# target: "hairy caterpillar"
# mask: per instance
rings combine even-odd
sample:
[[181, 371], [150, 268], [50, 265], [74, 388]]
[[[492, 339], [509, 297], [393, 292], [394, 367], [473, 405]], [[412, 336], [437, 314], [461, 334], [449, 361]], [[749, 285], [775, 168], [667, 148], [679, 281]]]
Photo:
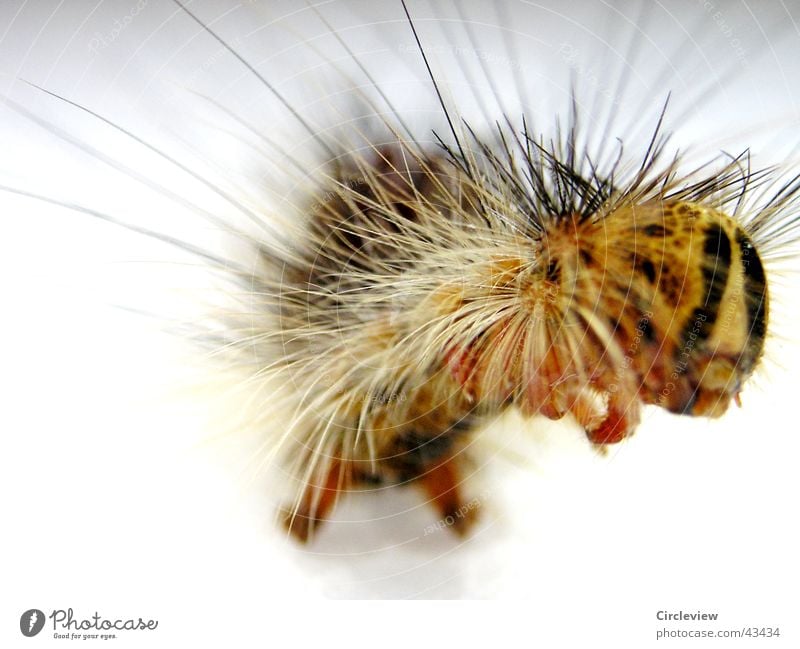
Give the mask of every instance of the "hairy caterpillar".
[[[465, 413], [472, 417], [476, 403], [497, 408], [511, 400], [528, 412], [557, 416], [571, 409], [597, 442], [620, 437], [635, 425], [635, 413], [627, 408], [639, 388], [641, 370], [624, 367], [644, 362], [627, 350], [665, 340], [671, 348], [681, 348], [693, 335], [721, 343], [701, 319], [696, 332], [686, 326], [697, 304], [711, 293], [700, 288], [705, 269], [714, 267], [699, 241], [717, 241], [717, 257], [729, 241], [731, 261], [741, 260], [748, 244], [729, 217], [736, 217], [754, 239], [756, 254], [766, 258], [791, 243], [792, 177], [748, 168], [748, 156], [739, 154], [750, 142], [735, 139], [733, 155], [689, 160], [682, 155], [672, 165], [676, 149], [654, 140], [647, 152], [669, 89], [641, 98], [647, 113], [626, 136], [617, 168], [619, 125], [605, 135], [592, 115], [581, 119], [591, 103], [581, 93], [581, 84], [614, 109], [614, 85], [597, 73], [587, 74], [579, 46], [557, 39], [547, 44], [554, 58], [562, 62], [563, 94], [568, 95], [570, 70], [577, 76], [577, 129], [574, 142], [568, 102], [562, 102], [560, 135], [555, 128], [554, 112], [539, 109], [532, 122], [521, 122], [522, 110], [464, 107], [465, 124], [445, 91], [444, 104], [450, 110], [455, 135], [439, 111], [436, 131], [449, 151], [438, 148], [426, 127], [407, 126], [411, 134], [391, 118], [339, 128], [323, 136], [323, 148], [294, 124], [309, 149], [331, 148], [306, 166], [315, 177], [298, 185], [290, 213], [251, 237], [260, 251], [254, 264], [230, 267], [242, 277], [247, 307], [238, 321], [233, 313], [217, 340], [217, 349], [234, 345], [256, 362], [256, 376], [287, 362], [276, 376], [289, 390], [275, 397], [291, 409], [310, 409], [310, 419], [297, 419], [270, 437], [286, 436], [296, 467], [290, 486], [289, 526], [302, 537], [330, 498], [324, 494], [378, 480], [433, 482], [432, 501], [450, 492], [460, 478], [431, 472], [428, 461], [440, 466], [443, 455], [470, 437], [445, 434]], [[518, 355], [496, 309], [505, 309], [503, 298], [518, 300], [518, 287], [527, 281], [545, 296], [541, 318], [554, 318], [547, 312], [591, 298], [579, 307], [589, 315], [598, 312], [619, 322], [585, 324], [575, 340], [568, 335], [552, 348], [568, 355], [545, 363], [547, 382], [537, 381], [525, 374], [533, 365], [514, 367]], [[733, 367], [746, 350], [746, 370], [713, 367], [718, 386], [691, 403], [695, 385], [674, 390], [664, 397], [672, 410], [714, 411], [739, 391], [735, 383], [748, 375], [760, 354], [760, 343], [733, 338]], [[653, 300], [653, 293], [643, 297], [651, 273], [658, 285], [683, 259], [695, 276], [678, 309], [657, 311], [642, 307], [636, 314], [626, 312], [628, 293], [607, 290], [610, 280], [598, 280], [604, 291], [585, 285], [603, 277], [602, 268], [620, 275], [610, 285], [629, 287], [638, 300]], [[679, 220], [680, 203], [698, 215], [683, 257], [671, 258], [662, 271], [665, 251], [676, 242], [657, 232], [666, 218]], [[421, 410], [429, 417], [445, 416], [448, 421], [431, 422], [419, 439], [416, 432], [388, 434], [382, 443], [375, 429], [403, 426], [424, 398], [437, 403], [447, 394], [447, 407]], [[578, 256], [555, 251], [553, 267], [540, 261], [548, 255], [546, 240], [581, 227], [599, 229], [581, 236]], [[432, 94], [431, 78], [420, 68], [421, 51], [438, 55], [437, 44], [426, 50], [426, 35], [421, 33], [422, 49], [408, 35], [400, 43], [403, 55], [415, 59], [421, 83]], [[446, 502], [437, 517], [453, 519], [455, 529], [475, 513], [466, 499]], [[457, 305], [478, 304], [480, 299], [496, 299], [484, 323], [457, 315]], [[752, 287], [731, 311], [738, 322], [751, 310], [754, 326], [762, 316]], [[619, 404], [616, 422], [609, 420], [604, 402], [610, 392], [592, 386], [593, 374], [609, 374], [601, 380], [605, 389], [616, 384]], [[355, 112], [381, 113], [388, 109], [379, 96], [355, 92]], [[630, 230], [637, 209], [658, 234], [640, 245]], [[530, 177], [543, 179], [545, 190], [539, 197], [519, 185], [527, 165]], [[481, 74], [493, 61], [478, 49], [465, 68]], [[612, 253], [634, 239], [635, 260], [623, 260], [617, 268]], [[442, 377], [432, 396], [416, 396], [429, 372]], [[748, 278], [743, 262], [731, 271], [720, 292]], [[563, 367], [574, 353], [576, 385], [565, 385]], [[656, 403], [669, 381], [652, 379], [648, 398]], [[221, 48], [201, 58], [200, 69], [232, 54]], [[396, 23], [408, 30], [400, 5], [386, 6]], [[399, 335], [408, 344], [386, 349], [380, 339]], [[173, 17], [183, 30], [197, 26], [179, 10]], [[575, 222], [564, 216], [583, 212], [606, 217]], [[500, 253], [487, 250], [486, 236], [502, 238]], [[680, 375], [700, 380], [705, 371], [695, 366]], [[292, 106], [309, 125], [315, 110]], [[251, 39], [226, 39], [238, 53]], [[334, 421], [330, 413], [347, 412], [352, 423]], [[599, 267], [588, 266], [581, 253], [592, 252]], [[339, 166], [318, 166], [319, 159], [339, 158]], [[481, 326], [496, 326], [489, 339], [479, 335]], [[657, 353], [655, 367], [673, 373]], [[406, 460], [381, 464], [381, 458], [397, 456]], [[539, 204], [523, 210], [522, 196]], [[213, 17], [200, 20], [218, 33]], [[273, 327], [272, 317], [284, 318], [283, 328]], [[349, 336], [349, 327], [373, 327]], [[150, 232], [162, 233], [161, 224], [145, 226]], [[485, 109], [489, 117], [477, 124], [475, 117]], [[280, 110], [288, 123], [294, 120], [285, 106]], [[338, 118], [348, 107], [329, 108]], [[510, 77], [520, 76], [513, 64], [506, 71]], [[338, 427], [333, 434], [322, 434], [329, 425]], [[588, 251], [586, 240], [603, 249]], [[695, 170], [710, 159], [712, 168]], [[314, 292], [306, 284], [311, 270]], [[383, 413], [389, 424], [375, 423]]]

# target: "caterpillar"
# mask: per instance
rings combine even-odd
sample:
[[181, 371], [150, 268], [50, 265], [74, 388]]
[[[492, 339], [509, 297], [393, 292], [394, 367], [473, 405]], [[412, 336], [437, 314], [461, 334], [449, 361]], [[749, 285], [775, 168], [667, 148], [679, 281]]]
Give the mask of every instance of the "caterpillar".
[[[378, 483], [387, 477], [420, 484], [443, 518], [453, 518], [465, 504], [459, 496], [459, 452], [480, 420], [512, 407], [558, 420], [571, 412], [595, 445], [618, 443], [636, 429], [641, 404], [655, 404], [677, 414], [719, 417], [735, 399], [761, 358], [768, 319], [768, 289], [756, 241], [760, 230], [775, 228], [774, 215], [793, 205], [799, 187], [795, 180], [751, 213], [752, 222], [735, 221], [736, 211], [724, 208], [741, 200], [752, 177], [733, 162], [728, 169], [691, 182], [670, 168], [654, 174], [657, 146], [633, 179], [616, 184], [613, 171], [582, 171], [556, 150], [546, 150], [526, 134], [520, 145], [526, 173], [516, 167], [511, 150], [505, 159], [488, 152], [490, 169], [480, 169], [474, 160], [452, 153], [438, 158], [405, 149], [374, 151], [375, 158], [339, 175], [335, 198], [312, 223], [306, 263], [285, 272], [280, 282], [286, 381], [299, 388], [298, 412], [312, 412], [299, 454], [305, 488], [288, 518], [288, 527], [305, 540], [311, 525], [324, 519], [340, 491], [352, 485]], [[456, 518], [459, 530], [470, 519]], [[356, 168], [363, 182], [352, 182]]]
[[[561, 63], [561, 118], [546, 109], [519, 111], [505, 93], [542, 93], [511, 49], [493, 62], [487, 45], [475, 48], [462, 73], [477, 75], [493, 98], [453, 97], [435, 63], [442, 43], [432, 44], [427, 6], [401, 1], [380, 6], [403, 31], [401, 55], [411, 61], [436, 123], [433, 134], [414, 120], [413, 111], [378, 78], [320, 6], [308, 10], [350, 64], [352, 90], [343, 103], [323, 107], [337, 123], [325, 128], [310, 99], [293, 101], [246, 56], [250, 37], [229, 37], [202, 3], [176, 3], [168, 16], [178, 27], [214, 48], [198, 67], [205, 74], [225, 59], [269, 100], [279, 126], [259, 130], [239, 121], [247, 145], [268, 151], [270, 168], [290, 167], [290, 185], [273, 210], [258, 205], [258, 189], [244, 191], [235, 173], [208, 182], [217, 198], [238, 210], [235, 224], [192, 202], [188, 207], [248, 250], [228, 258], [154, 225], [112, 216], [84, 201], [58, 203], [126, 230], [178, 248], [223, 277], [236, 306], [214, 315], [212, 326], [179, 331], [202, 342], [213, 356], [246, 368], [249, 383], [270, 388], [258, 422], [264, 442], [257, 464], [277, 464], [286, 489], [276, 510], [284, 529], [298, 541], [312, 540], [345, 492], [417, 486], [445, 529], [464, 536], [483, 513], [463, 493], [473, 444], [482, 429], [504, 413], [520, 412], [533, 429], [546, 417], [583, 430], [595, 450], [623, 441], [639, 428], [643, 409], [710, 418], [722, 417], [760, 368], [773, 325], [772, 266], [795, 263], [798, 181], [789, 159], [786, 168], [752, 164], [747, 142], [734, 137], [735, 151], [702, 157], [672, 144], [668, 124], [689, 115], [668, 79], [657, 92], [633, 96], [635, 122], [620, 122], [630, 71], [613, 78], [588, 69], [576, 43], [558, 37], [547, 43], [551, 59]], [[31, 92], [131, 143], [148, 148], [153, 140], [114, 117], [37, 79]], [[116, 164], [113, 156], [11, 99], [7, 105], [69, 145]], [[164, 146], [150, 153], [198, 181], [205, 178]], [[455, 5], [468, 43], [483, 9]], [[126, 28], [113, 37], [103, 32], [91, 41], [101, 54], [126, 37]], [[494, 80], [495, 63], [505, 66], [501, 75], [511, 91]], [[237, 123], [238, 113], [229, 109], [225, 128]], [[33, 201], [51, 193], [18, 191]], [[157, 183], [157, 175], [135, 170], [146, 182]], [[455, 18], [439, 21], [446, 38]], [[631, 58], [644, 37], [633, 33]], [[134, 30], [140, 12], [124, 23]]]
[[[631, 168], [601, 149], [597, 162], [579, 147], [576, 109], [567, 128], [549, 141], [507, 117], [492, 136], [479, 136], [465, 120], [459, 128], [445, 101], [441, 104], [453, 138], [435, 153], [403, 138], [398, 126], [388, 122], [389, 140], [378, 146], [368, 137], [335, 154], [325, 199], [309, 210], [306, 234], [294, 256], [264, 253], [279, 282], [267, 285], [265, 301], [279, 310], [281, 355], [274, 368], [297, 393], [290, 430], [296, 447], [290, 451], [301, 486], [285, 516], [286, 527], [303, 542], [328, 516], [342, 491], [385, 483], [416, 483], [453, 531], [464, 533], [473, 519], [460, 492], [462, 457], [476, 428], [509, 407], [558, 420], [571, 413], [595, 445], [620, 442], [637, 428], [642, 404], [653, 404], [678, 414], [720, 417], [735, 400], [762, 357], [769, 312], [767, 281], [761, 258], [776, 230], [789, 230], [788, 241], [794, 242], [798, 179], [793, 177], [753, 206], [751, 185], [774, 184], [769, 170], [752, 170], [746, 152], [709, 171], [679, 172], [676, 160], [659, 167], [665, 145], [657, 126], [640, 163]], [[423, 61], [429, 63], [407, 7], [403, 5]]]

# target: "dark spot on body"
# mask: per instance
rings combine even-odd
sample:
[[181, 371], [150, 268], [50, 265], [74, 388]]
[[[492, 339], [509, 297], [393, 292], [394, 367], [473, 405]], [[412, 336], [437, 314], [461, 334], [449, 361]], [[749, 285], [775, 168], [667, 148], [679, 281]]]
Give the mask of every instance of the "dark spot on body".
[[649, 237], [659, 237], [663, 238], [667, 234], [667, 230], [663, 226], [655, 224], [649, 224], [643, 228], [643, 233]]
[[547, 268], [546, 275], [547, 280], [555, 284], [559, 283], [560, 277], [560, 268], [556, 260], [551, 260], [548, 264]]
[[705, 294], [704, 309], [707, 313], [709, 320], [713, 323], [716, 319], [720, 304], [727, 284], [731, 259], [731, 245], [729, 237], [719, 225], [715, 224], [707, 228], [704, 243], [704, 252], [706, 257], [702, 272], [706, 287]]
[[695, 308], [690, 318], [685, 322], [682, 334], [683, 346], [676, 348], [676, 355], [689, 354], [710, 337], [717, 319], [722, 299], [728, 282], [731, 257], [731, 242], [724, 230], [717, 223], [706, 228], [703, 245], [704, 257], [702, 271], [704, 286], [702, 302]]
[[729, 237], [719, 225], [715, 224], [709, 227], [706, 231], [704, 246], [704, 252], [709, 257], [715, 257], [718, 265], [722, 265], [726, 268], [730, 266], [731, 258], [731, 246]]
[[384, 476], [365, 470], [363, 471], [357, 470], [354, 477], [359, 484], [371, 486], [381, 486], [384, 482]]
[[644, 260], [641, 264], [641, 269], [651, 284], [655, 282], [656, 276], [656, 272], [654, 264], [649, 260]]
[[752, 242], [740, 228], [737, 232], [736, 239], [741, 251], [741, 259], [745, 275], [749, 279], [755, 283], [766, 286], [766, 279], [763, 267], [759, 257]]
[[443, 431], [411, 429], [398, 436], [393, 442], [389, 456], [383, 461], [394, 470], [402, 481], [412, 480], [423, 474], [426, 468], [440, 461], [451, 453], [455, 443], [459, 441], [474, 428], [475, 421], [470, 415], [451, 422]]
[[677, 305], [680, 300], [683, 289], [683, 278], [668, 272], [662, 272], [659, 277], [658, 285], [659, 291], [670, 304]]
[[748, 320], [748, 330], [750, 334], [748, 353], [744, 355], [743, 362], [752, 365], [760, 355], [762, 350], [767, 328], [768, 294], [764, 268], [752, 242], [742, 229], [737, 229], [736, 240], [739, 245], [740, 255], [744, 278], [744, 289]]
[[655, 339], [655, 331], [649, 319], [642, 316], [639, 323], [638, 328], [641, 332], [644, 338], [649, 342], [653, 342]]

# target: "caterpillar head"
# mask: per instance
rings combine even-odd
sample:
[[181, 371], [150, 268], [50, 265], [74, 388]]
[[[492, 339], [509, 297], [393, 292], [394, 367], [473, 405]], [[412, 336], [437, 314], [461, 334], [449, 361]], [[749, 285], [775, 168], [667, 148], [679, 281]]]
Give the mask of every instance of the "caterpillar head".
[[559, 275], [562, 312], [573, 312], [584, 321], [582, 342], [577, 340], [578, 332], [572, 334], [574, 346], [590, 364], [577, 373], [588, 376], [591, 388], [607, 399], [608, 416], [590, 435], [596, 441], [617, 441], [630, 432], [638, 417], [637, 401], [658, 405], [674, 413], [715, 417], [723, 414], [753, 371], [763, 352], [768, 312], [768, 293], [763, 267], [752, 242], [739, 224], [722, 212], [691, 202], [652, 202], [620, 208], [600, 220], [571, 226], [565, 221], [558, 225], [561, 231], [553, 240], [549, 266], [562, 264]]
[[642, 403], [659, 405], [673, 413], [717, 417], [725, 412], [755, 368], [763, 350], [768, 314], [768, 295], [764, 272], [758, 253], [740, 225], [724, 213], [693, 202], [652, 202], [621, 207], [598, 219], [562, 218], [555, 220], [543, 238], [537, 264], [528, 270], [520, 261], [495, 262], [491, 281], [484, 282], [497, 290], [503, 273], [514, 276], [528, 320], [523, 328], [510, 319], [494, 326], [487, 338], [471, 346], [467, 354], [448, 357], [463, 386], [481, 398], [514, 400], [525, 410], [556, 418], [572, 411], [594, 443], [618, 442], [634, 430]]
[[[595, 253], [608, 255], [608, 278], [599, 291], [611, 295], [608, 301], [625, 305], [614, 331], [617, 342], [625, 349], [639, 338], [639, 349], [631, 349], [631, 366], [637, 375], [638, 393], [644, 402], [662, 406], [672, 412], [716, 417], [724, 413], [732, 399], [737, 399], [743, 382], [750, 376], [763, 351], [768, 311], [767, 287], [761, 261], [748, 236], [733, 219], [713, 209], [689, 202], [653, 203], [631, 207], [609, 217], [605, 226], [609, 235], [583, 243]], [[584, 273], [595, 272], [586, 267]]]

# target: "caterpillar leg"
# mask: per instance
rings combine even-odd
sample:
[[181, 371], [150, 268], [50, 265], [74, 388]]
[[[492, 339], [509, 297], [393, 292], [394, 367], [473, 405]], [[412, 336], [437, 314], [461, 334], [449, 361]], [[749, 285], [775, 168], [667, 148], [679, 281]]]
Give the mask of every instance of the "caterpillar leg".
[[[479, 416], [459, 391], [452, 391], [448, 373], [442, 372], [420, 386], [403, 391], [403, 400], [380, 398], [370, 403], [364, 430], [364, 438], [371, 437], [374, 447], [368, 454], [364, 448], [339, 449], [326, 468], [319, 467], [299, 498], [294, 509], [283, 517], [285, 526], [294, 537], [303, 542], [309, 539], [315, 527], [328, 518], [341, 493], [385, 481], [416, 485], [422, 490], [448, 527], [458, 534], [466, 533], [474, 517], [474, 507], [464, 503], [460, 491], [461, 475], [459, 469], [465, 442], [478, 423]], [[354, 429], [360, 412], [355, 412], [350, 426]], [[438, 384], [443, 379], [448, 379], [445, 385]], [[395, 394], [391, 389], [385, 394]]]
[[285, 528], [299, 541], [304, 543], [308, 541], [314, 530], [318, 525], [329, 517], [336, 503], [341, 492], [349, 487], [351, 480], [343, 464], [338, 460], [334, 460], [330, 465], [321, 484], [310, 483], [304, 488], [299, 505], [295, 508], [283, 510], [283, 523]]
[[477, 509], [468, 505], [463, 499], [460, 486], [460, 472], [455, 458], [449, 458], [420, 475], [415, 481], [421, 488], [431, 504], [450, 529], [460, 536], [466, 535], [475, 521]]
[[475, 422], [471, 416], [463, 416], [459, 419], [453, 418], [453, 412], [440, 411], [427, 413], [423, 419], [426, 425], [409, 430], [395, 439], [386, 462], [386, 468], [394, 474], [400, 482], [416, 485], [423, 493], [446, 527], [462, 537], [467, 533], [475, 519], [477, 511], [473, 504], [464, 502], [461, 488], [462, 478], [461, 468], [463, 443], [474, 428]]
[[365, 485], [374, 485], [388, 476], [401, 482], [415, 485], [420, 489], [447, 527], [460, 536], [466, 535], [475, 520], [477, 511], [473, 504], [464, 501], [461, 488], [461, 474], [458, 456], [453, 455], [448, 438], [445, 442], [435, 450], [429, 448], [428, 453], [440, 452], [446, 448], [450, 453], [422, 459], [420, 451], [391, 458], [383, 463], [381, 472], [377, 475], [356, 468], [356, 463], [333, 460], [321, 481], [309, 483], [304, 489], [297, 507], [283, 510], [283, 525], [295, 539], [303, 543], [308, 542], [317, 527], [329, 518], [341, 493]]
[[[352, 487], [362, 484], [375, 484], [375, 476], [347, 472], [341, 462], [337, 461], [332, 463], [322, 484], [310, 484], [304, 489], [299, 505], [294, 509], [284, 509], [283, 514], [283, 524], [296, 540], [305, 543], [309, 541], [315, 529], [329, 517], [341, 493]], [[476, 509], [470, 506], [464, 501], [460, 486], [460, 473], [457, 460], [450, 458], [423, 470], [420, 474], [409, 478], [411, 482], [419, 487], [446, 525], [460, 536], [466, 535], [476, 518]]]
[[640, 416], [640, 407], [637, 397], [626, 394], [621, 396], [616, 394], [609, 397], [605, 413], [598, 409], [596, 404], [584, 395], [578, 395], [570, 409], [577, 420], [584, 428], [588, 439], [595, 445], [600, 448], [606, 445], [618, 443], [630, 435], [635, 429], [639, 422]]

